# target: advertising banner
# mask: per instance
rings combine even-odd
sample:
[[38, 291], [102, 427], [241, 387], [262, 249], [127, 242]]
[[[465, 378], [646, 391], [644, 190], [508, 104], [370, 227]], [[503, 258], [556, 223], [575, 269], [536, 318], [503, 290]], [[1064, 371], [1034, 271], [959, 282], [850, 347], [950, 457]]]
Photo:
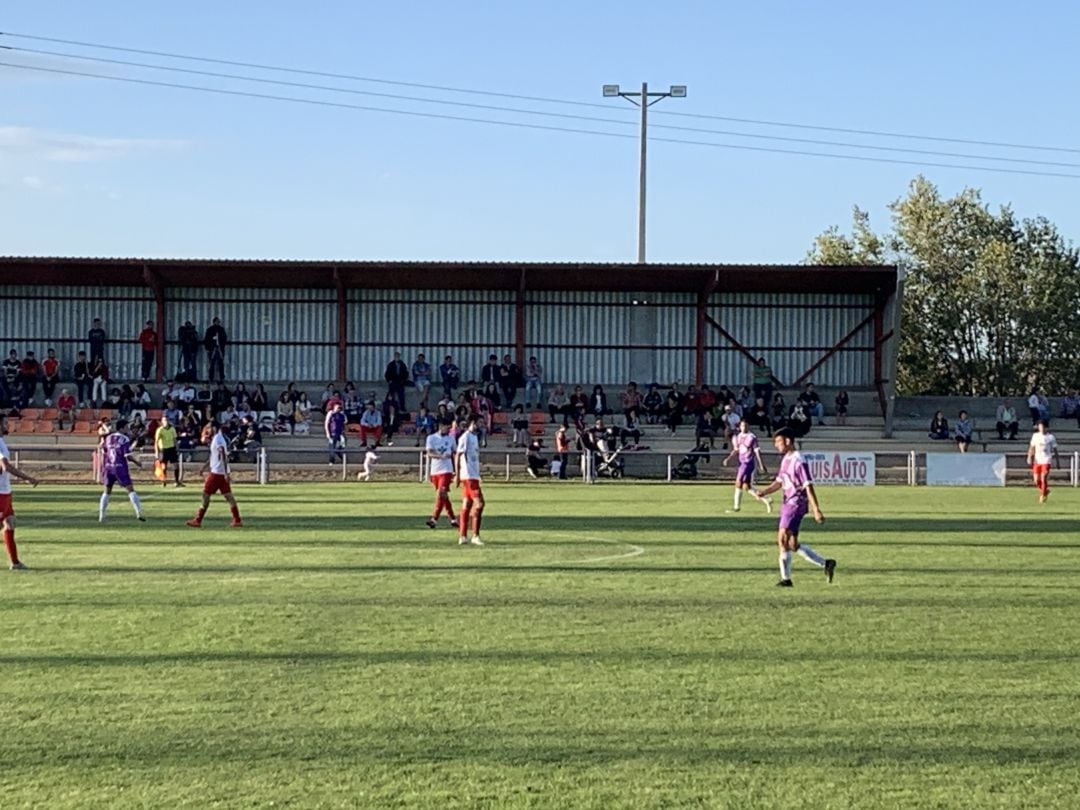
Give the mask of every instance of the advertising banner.
[[875, 486], [875, 457], [874, 453], [838, 451], [804, 451], [802, 455], [808, 464], [814, 485], [862, 486]]
[[1006, 460], [1004, 454], [966, 453], [926, 453], [927, 486], [1005, 486]]

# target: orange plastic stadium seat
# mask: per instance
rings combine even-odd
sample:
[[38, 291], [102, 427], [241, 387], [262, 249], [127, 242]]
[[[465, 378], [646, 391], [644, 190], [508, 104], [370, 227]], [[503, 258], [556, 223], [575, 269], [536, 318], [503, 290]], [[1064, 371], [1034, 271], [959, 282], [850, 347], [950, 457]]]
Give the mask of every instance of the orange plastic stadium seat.
[[43, 419], [36, 424], [35, 431], [37, 433], [55, 433], [55, 423], [52, 421]]
[[73, 428], [72, 432], [78, 434], [90, 434], [92, 431], [92, 427], [90, 421], [76, 421]]
[[22, 419], [27, 420], [37, 420], [40, 416], [40, 410], [36, 408], [26, 408], [21, 411]]
[[346, 433], [356, 434], [360, 434], [360, 425], [356, 423], [350, 423], [346, 425]]
[[16, 432], [21, 433], [32, 433], [35, 431], [35, 427], [37, 423], [37, 419], [29, 419], [24, 417], [17, 422]]
[[530, 424], [534, 426], [538, 424], [543, 425], [547, 423], [548, 418], [548, 414], [542, 411], [537, 411], [529, 413], [529, 418]]
[[506, 425], [509, 421], [509, 416], [506, 412], [498, 411], [493, 414], [492, 423], [494, 425]]
[[58, 410], [55, 408], [44, 408], [41, 414], [41, 418], [47, 420], [53, 420], [57, 418], [58, 414]]
[[546, 423], [543, 422], [539, 423], [531, 423], [529, 429], [529, 435], [534, 436], [544, 436], [546, 431]]
[[147, 412], [147, 420], [157, 420], [159, 423], [162, 418], [163, 414], [163, 409], [148, 409]]

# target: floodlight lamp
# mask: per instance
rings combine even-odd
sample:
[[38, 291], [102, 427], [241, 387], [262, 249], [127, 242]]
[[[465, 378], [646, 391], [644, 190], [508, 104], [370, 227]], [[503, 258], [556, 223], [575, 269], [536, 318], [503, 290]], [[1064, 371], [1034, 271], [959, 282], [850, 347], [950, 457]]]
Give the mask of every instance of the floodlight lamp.
[[683, 85], [672, 85], [669, 92], [671, 97], [680, 98], [685, 98], [687, 95], [687, 86]]
[[602, 91], [604, 97], [616, 97], [620, 95], [620, 87], [616, 84], [611, 84], [607, 85], [603, 85]]

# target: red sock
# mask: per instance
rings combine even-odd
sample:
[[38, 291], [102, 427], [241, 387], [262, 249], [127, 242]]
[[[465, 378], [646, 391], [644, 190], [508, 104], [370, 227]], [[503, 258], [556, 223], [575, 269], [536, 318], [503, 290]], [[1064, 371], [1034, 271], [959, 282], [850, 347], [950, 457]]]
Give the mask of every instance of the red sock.
[[445, 504], [444, 508], [449, 517], [451, 521], [456, 521], [451, 501], [448, 495], [444, 498]]
[[463, 504], [463, 505], [459, 514], [460, 536], [463, 537], [467, 536], [469, 524], [470, 509], [470, 505]]
[[474, 536], [479, 536], [483, 509], [477, 509], [473, 511], [473, 532]]
[[240, 514], [237, 505], [230, 505], [230, 509], [233, 519], [237, 521], [241, 520]]
[[206, 507], [202, 507], [198, 509], [195, 519], [201, 522], [205, 515], [206, 511]]
[[11, 529], [5, 529], [3, 532], [3, 540], [6, 551], [10, 561], [13, 565], [19, 563], [15, 538], [15, 532]]
[[444, 501], [441, 495], [437, 495], [434, 511], [432, 515], [432, 520], [437, 520], [440, 516], [444, 508]]

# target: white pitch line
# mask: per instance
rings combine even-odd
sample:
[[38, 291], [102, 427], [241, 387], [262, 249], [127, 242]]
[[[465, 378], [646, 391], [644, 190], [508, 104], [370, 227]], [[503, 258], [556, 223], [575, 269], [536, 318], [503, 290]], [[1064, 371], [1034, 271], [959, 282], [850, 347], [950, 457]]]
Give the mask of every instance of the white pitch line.
[[555, 534], [551, 536], [583, 540], [619, 546], [628, 546], [630, 551], [622, 554], [602, 556], [577, 560], [561, 560], [548, 564], [559, 565], [577, 563], [591, 563], [612, 561], [631, 558], [643, 555], [646, 551], [643, 547], [610, 538], [562, 534]]

